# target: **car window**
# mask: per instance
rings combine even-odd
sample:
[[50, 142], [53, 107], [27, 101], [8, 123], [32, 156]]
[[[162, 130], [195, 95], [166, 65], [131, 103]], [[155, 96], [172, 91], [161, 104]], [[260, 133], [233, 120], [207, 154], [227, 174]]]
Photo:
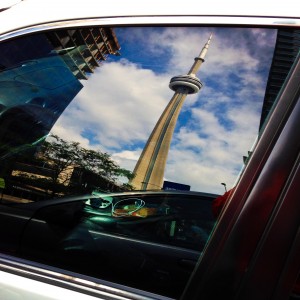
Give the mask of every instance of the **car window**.
[[[104, 27], [67, 28], [36, 33], [4, 41], [0, 45], [0, 186], [1, 191], [0, 220], [0, 235], [4, 245], [0, 251], [79, 273], [174, 297], [180, 295], [212, 232], [227, 196], [234, 189], [260, 137], [281, 87], [276, 78], [268, 79], [270, 71], [279, 69], [273, 58], [280, 57], [282, 49], [276, 46], [281, 39], [289, 38], [296, 32], [289, 29], [184, 26], [180, 27]], [[287, 71], [291, 67], [295, 54], [292, 50], [287, 61], [279, 60]], [[7, 224], [12, 228], [13, 234], [6, 232]]]

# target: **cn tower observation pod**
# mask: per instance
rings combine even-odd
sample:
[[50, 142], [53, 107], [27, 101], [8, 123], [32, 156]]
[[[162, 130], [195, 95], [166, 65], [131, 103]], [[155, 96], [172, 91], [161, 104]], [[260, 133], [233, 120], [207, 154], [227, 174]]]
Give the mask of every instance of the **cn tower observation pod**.
[[176, 92], [188, 94], [194, 94], [199, 92], [203, 85], [201, 81], [195, 76], [189, 75], [178, 75], [180, 76], [176, 76], [171, 79], [169, 84], [169, 88]]

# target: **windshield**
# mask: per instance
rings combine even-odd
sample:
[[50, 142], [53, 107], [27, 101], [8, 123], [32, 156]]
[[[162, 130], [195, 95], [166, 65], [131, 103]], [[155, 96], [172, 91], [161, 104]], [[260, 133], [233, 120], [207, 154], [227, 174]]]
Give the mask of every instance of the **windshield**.
[[266, 100], [268, 80], [279, 30], [254, 28], [158, 27], [106, 27], [63, 30], [36, 34], [4, 42], [0, 46], [0, 152], [2, 201], [25, 202], [76, 194], [137, 190], [190, 190], [216, 194], [221, 194], [234, 186], [249, 158], [260, 130], [276, 97]]

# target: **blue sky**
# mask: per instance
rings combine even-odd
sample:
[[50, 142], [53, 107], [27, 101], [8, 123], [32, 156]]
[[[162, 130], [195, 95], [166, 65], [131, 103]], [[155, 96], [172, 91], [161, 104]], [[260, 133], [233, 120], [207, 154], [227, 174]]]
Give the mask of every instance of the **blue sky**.
[[197, 75], [204, 85], [198, 94], [188, 96], [183, 106], [174, 134], [164, 179], [190, 185], [192, 190], [215, 193], [222, 193], [224, 189], [220, 182], [225, 182], [228, 187], [233, 186], [243, 165], [242, 157], [252, 148], [257, 134], [267, 78], [273, 53], [276, 36], [276, 30], [252, 28], [213, 28], [173, 27], [165, 28], [132, 28], [116, 28], [115, 32], [121, 46], [121, 56], [110, 57], [83, 83], [84, 87], [55, 125], [52, 131], [64, 138], [80, 142], [83, 146], [108, 152], [121, 166], [132, 170], [148, 137], [160, 115], [174, 93], [168, 86], [170, 79], [174, 76], [187, 73], [211, 33], [213, 37], [206, 58]]

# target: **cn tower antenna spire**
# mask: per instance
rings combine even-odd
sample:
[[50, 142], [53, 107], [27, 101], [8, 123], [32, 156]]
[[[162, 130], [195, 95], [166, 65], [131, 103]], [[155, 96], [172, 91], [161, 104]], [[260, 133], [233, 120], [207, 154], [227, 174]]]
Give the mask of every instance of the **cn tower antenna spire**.
[[204, 59], [207, 53], [210, 43], [210, 42], [212, 38], [212, 32], [208, 40], [202, 49], [198, 57], [195, 58], [195, 61], [193, 65], [188, 73], [188, 75], [195, 75], [198, 71], [201, 65], [205, 60], [206, 59]]
[[165, 169], [168, 154], [174, 130], [180, 111], [185, 99], [188, 94], [194, 94], [199, 92], [203, 85], [196, 75], [206, 55], [212, 38], [212, 33], [202, 49], [198, 57], [194, 58], [194, 63], [187, 75], [181, 75], [173, 77], [170, 81], [169, 86], [175, 93], [156, 124], [145, 146], [133, 172], [135, 176], [130, 183], [134, 188], [139, 190], [162, 189]]

